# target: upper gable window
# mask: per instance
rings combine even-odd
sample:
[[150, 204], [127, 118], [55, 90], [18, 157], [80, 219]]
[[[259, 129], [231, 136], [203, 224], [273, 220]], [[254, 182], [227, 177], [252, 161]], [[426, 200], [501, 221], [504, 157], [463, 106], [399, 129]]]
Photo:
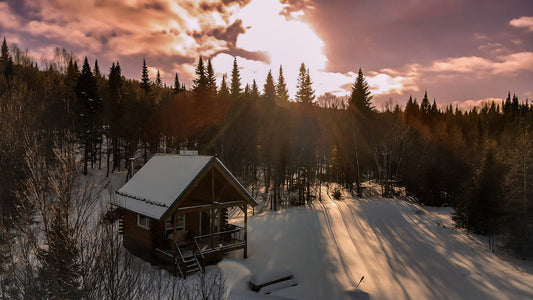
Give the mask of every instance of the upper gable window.
[[150, 218], [146, 216], [139, 214], [137, 216], [137, 225], [142, 228], [149, 230], [150, 228]]

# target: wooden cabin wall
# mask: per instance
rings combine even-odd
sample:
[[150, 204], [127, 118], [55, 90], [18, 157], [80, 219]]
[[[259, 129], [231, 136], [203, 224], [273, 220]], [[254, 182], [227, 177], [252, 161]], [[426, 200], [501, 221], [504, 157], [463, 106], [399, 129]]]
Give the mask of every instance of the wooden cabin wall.
[[122, 210], [123, 226], [123, 246], [135, 255], [140, 257], [150, 262], [152, 255], [152, 250], [156, 247], [158, 247], [161, 242], [161, 238], [164, 237], [164, 223], [150, 218], [150, 229], [148, 230], [138, 226], [137, 223], [137, 213], [126, 210]]

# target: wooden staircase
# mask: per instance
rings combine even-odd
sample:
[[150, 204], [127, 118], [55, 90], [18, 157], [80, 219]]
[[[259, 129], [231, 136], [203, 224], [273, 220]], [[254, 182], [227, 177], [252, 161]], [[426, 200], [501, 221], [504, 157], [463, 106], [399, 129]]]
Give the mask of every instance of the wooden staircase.
[[191, 250], [193, 250], [193, 254], [189, 256], [185, 257], [184, 256], [180, 248], [176, 242], [175, 246], [179, 255], [176, 257], [175, 262], [178, 272], [181, 277], [185, 279], [189, 275], [193, 274], [199, 271], [205, 272], [203, 261], [203, 256], [200, 251], [193, 246]]

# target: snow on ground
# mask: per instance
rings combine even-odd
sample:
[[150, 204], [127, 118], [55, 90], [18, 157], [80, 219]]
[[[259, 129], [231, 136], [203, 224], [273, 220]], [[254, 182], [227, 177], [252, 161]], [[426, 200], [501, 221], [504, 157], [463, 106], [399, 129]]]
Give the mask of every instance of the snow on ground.
[[[533, 299], [533, 262], [498, 257], [489, 251], [484, 237], [473, 235], [453, 227], [451, 216], [452, 208], [422, 207], [414, 203], [398, 199], [385, 199], [374, 196], [370, 198], [354, 198], [344, 191], [342, 201], [332, 200], [323, 190], [322, 201], [314, 201], [311, 206], [293, 208], [249, 217], [249, 238], [248, 259], [242, 260], [242, 252], [234, 252], [219, 264], [226, 275], [226, 283], [231, 293], [229, 299], [427, 299]], [[260, 296], [248, 289], [248, 281], [252, 274], [275, 269], [290, 269], [300, 284], [275, 292], [270, 296]], [[363, 275], [365, 277], [358, 290], [354, 288]]]

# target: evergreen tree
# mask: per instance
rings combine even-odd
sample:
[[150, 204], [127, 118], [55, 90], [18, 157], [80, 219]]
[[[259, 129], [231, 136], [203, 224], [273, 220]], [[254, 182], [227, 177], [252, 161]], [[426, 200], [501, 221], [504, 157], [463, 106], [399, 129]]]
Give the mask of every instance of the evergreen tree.
[[250, 85], [248, 84], [246, 84], [244, 91], [244, 98], [246, 99], [250, 99], [251, 97], [251, 92]]
[[503, 188], [504, 178], [504, 167], [497, 159], [493, 149], [489, 149], [482, 162], [481, 166], [476, 175], [473, 186], [468, 196], [467, 206], [465, 212], [467, 219], [467, 227], [476, 233], [489, 234], [497, 233], [504, 210], [504, 192]]
[[101, 78], [101, 74], [99, 68], [98, 61], [96, 58], [94, 68], [94, 74], [95, 78]]
[[361, 67], [358, 72], [358, 75], [352, 87], [352, 92], [349, 99], [349, 108], [353, 111], [358, 111], [364, 113], [368, 113], [372, 112], [374, 108], [371, 104], [372, 97], [369, 86], [364, 77]]
[[178, 75], [179, 74], [175, 73], [174, 85], [172, 91], [173, 89], [173, 94], [179, 94], [182, 90], [181, 91], [181, 86], [179, 80]]
[[116, 64], [113, 61], [109, 74], [108, 85], [110, 93], [112, 96], [118, 99], [120, 97], [122, 86], [122, 80], [121, 69], [118, 61]]
[[276, 95], [276, 90], [271, 72], [270, 70], [267, 76], [263, 91], [263, 97], [266, 102], [267, 103], [271, 103], [272, 105], [275, 101]]
[[297, 88], [298, 88], [296, 95], [296, 100], [301, 103], [311, 105], [315, 97], [314, 92], [312, 88], [312, 84], [308, 70], [306, 70], [304, 63], [302, 63], [299, 71]]
[[280, 65], [279, 75], [278, 80], [276, 87], [276, 93], [279, 103], [287, 103], [289, 100], [288, 90], [286, 86], [285, 80], [283, 74], [282, 66]]
[[196, 74], [196, 78], [193, 82], [193, 89], [197, 97], [203, 97], [207, 95], [208, 91], [207, 89], [208, 85], [208, 79], [206, 75], [205, 69], [202, 57], [200, 55], [197, 67], [195, 72]]
[[4, 38], [1, 46], [0, 67], [0, 71], [3, 76], [7, 79], [11, 78], [13, 74], [13, 61], [11, 55], [10, 55], [8, 46], [5, 37]]
[[240, 75], [238, 67], [236, 58], [234, 58], [232, 73], [231, 88], [230, 93], [231, 91], [231, 95], [235, 98], [238, 98], [240, 95], [242, 90], [241, 85], [240, 79]]
[[229, 91], [226, 80], [226, 74], [224, 74], [222, 78], [222, 80], [219, 94], [221, 97], [225, 97], [229, 96]]
[[78, 113], [79, 117], [78, 132], [84, 152], [84, 156], [83, 160], [84, 166], [84, 175], [87, 175], [87, 167], [89, 160], [94, 161], [94, 145], [96, 141], [98, 128], [97, 124], [98, 114], [97, 114], [100, 107], [100, 100], [97, 96], [97, 90], [96, 81], [89, 65], [87, 57], [85, 57], [81, 72], [77, 80], [76, 91], [78, 98]]
[[151, 89], [149, 75], [145, 59], [143, 58], [142, 70], [141, 77], [141, 88], [144, 90], [145, 94], [148, 94]]
[[74, 89], [77, 84], [78, 79], [79, 75], [79, 71], [76, 63], [72, 61], [72, 57], [70, 57], [67, 67], [66, 73], [66, 77], [65, 81], [68, 89]]
[[426, 90], [424, 96], [420, 105], [420, 109], [422, 113], [425, 117], [429, 116], [431, 108], [429, 100], [427, 95], [427, 91]]
[[157, 70], [155, 84], [156, 86], [160, 87], [162, 86], [162, 82], [160, 72], [161, 71]]
[[[84, 61], [80, 75], [78, 79], [77, 89], [78, 97], [82, 98], [87, 99], [91, 102], [95, 102], [96, 94], [97, 92], [95, 79], [90, 67], [87, 57], [85, 56]], [[94, 111], [93, 107], [90, 109]]]
[[251, 99], [254, 100], [258, 100], [259, 98], [259, 92], [257, 84], [254, 78], [252, 85], [251, 92]]
[[206, 71], [207, 81], [207, 94], [210, 96], [215, 96], [217, 92], [216, 79], [215, 75], [214, 70], [211, 63], [211, 59], [209, 59], [207, 65]]
[[47, 236], [47, 248], [38, 254], [38, 258], [42, 266], [39, 276], [43, 284], [44, 292], [51, 299], [75, 299], [80, 298], [80, 286], [79, 282], [80, 276], [80, 267], [78, 260], [80, 254], [72, 235], [74, 230], [68, 221], [68, 216], [61, 209], [56, 207], [53, 214], [50, 230]]

